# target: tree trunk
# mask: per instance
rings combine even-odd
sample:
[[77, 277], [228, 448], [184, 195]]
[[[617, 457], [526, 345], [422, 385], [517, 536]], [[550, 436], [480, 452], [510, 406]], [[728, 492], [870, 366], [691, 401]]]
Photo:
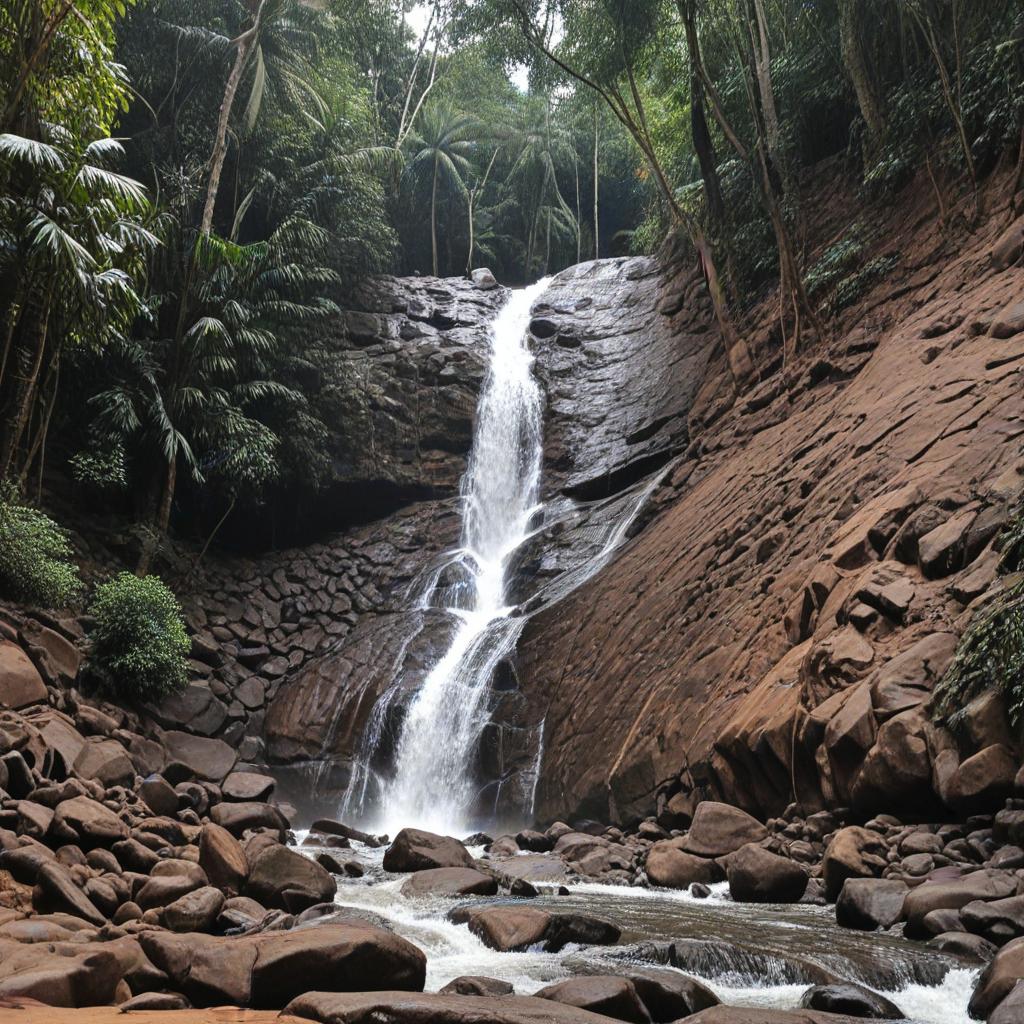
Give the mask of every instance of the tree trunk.
[[839, 26], [842, 57], [845, 69], [852, 83], [861, 115], [864, 119], [868, 134], [869, 151], [873, 154], [877, 152], [883, 142], [886, 131], [885, 116], [866, 59], [861, 36], [862, 24], [862, 0], [839, 0]]
[[595, 260], [600, 258], [599, 200], [599, 129], [598, 108], [595, 100], [594, 109], [594, 131], [593, 164], [594, 191], [593, 198], [594, 240], [594, 256]]
[[725, 218], [725, 207], [717, 165], [717, 159], [712, 138], [707, 123], [704, 107], [704, 91], [698, 75], [694, 73], [691, 77], [691, 129], [693, 141], [701, 171], [710, 219], [713, 226], [722, 226]]
[[176, 451], [168, 463], [165, 481], [160, 501], [152, 527], [144, 542], [143, 548], [135, 574], [140, 577], [148, 575], [160, 539], [167, 535], [176, 485], [177, 467], [177, 455]]
[[578, 265], [581, 261], [581, 208], [580, 189], [579, 166], [578, 154], [574, 145], [574, 160], [576, 203], [576, 264]]
[[433, 276], [437, 277], [439, 269], [438, 260], [437, 227], [436, 209], [437, 203], [438, 175], [438, 168], [439, 160], [438, 155], [435, 151], [431, 203], [431, 226], [432, 248], [432, 268]]
[[215, 205], [227, 149], [227, 133], [233, 104], [245, 69], [259, 39], [266, 0], [261, 1], [251, 27], [235, 40], [236, 50], [235, 59], [227, 80], [219, 112], [217, 128], [210, 163], [210, 170], [200, 230], [201, 235], [207, 236], [211, 232]]
[[11, 419], [0, 462], [0, 479], [6, 478], [12, 471], [18, 449], [31, 411], [37, 388], [39, 375], [46, 347], [49, 321], [51, 309], [51, 296], [48, 295], [39, 328], [35, 352], [30, 369], [22, 381], [16, 398], [15, 411]]

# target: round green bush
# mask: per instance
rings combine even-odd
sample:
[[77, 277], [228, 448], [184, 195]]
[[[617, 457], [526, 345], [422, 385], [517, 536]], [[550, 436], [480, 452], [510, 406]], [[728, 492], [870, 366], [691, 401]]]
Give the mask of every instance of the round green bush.
[[143, 700], [157, 699], [182, 689], [188, 682], [187, 658], [190, 645], [176, 597], [158, 576], [152, 575], [139, 578], [127, 572], [123, 572], [97, 588], [89, 610], [96, 622], [92, 633], [91, 665], [100, 677], [121, 696]]
[[72, 552], [66, 534], [53, 520], [37, 509], [18, 503], [9, 489], [0, 492], [0, 591], [15, 600], [47, 608], [60, 608], [70, 605], [83, 587], [76, 566], [71, 560]]

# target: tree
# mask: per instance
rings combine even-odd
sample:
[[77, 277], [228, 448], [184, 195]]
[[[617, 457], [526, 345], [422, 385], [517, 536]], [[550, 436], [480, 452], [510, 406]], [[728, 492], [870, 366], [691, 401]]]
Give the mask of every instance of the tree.
[[429, 191], [432, 273], [439, 276], [438, 225], [438, 204], [442, 189], [451, 192], [464, 201], [468, 201], [466, 178], [470, 170], [470, 157], [475, 149], [479, 126], [473, 117], [459, 113], [448, 106], [429, 104], [422, 111], [418, 126], [410, 131], [406, 141], [407, 163], [405, 176], [417, 193], [426, 187]]

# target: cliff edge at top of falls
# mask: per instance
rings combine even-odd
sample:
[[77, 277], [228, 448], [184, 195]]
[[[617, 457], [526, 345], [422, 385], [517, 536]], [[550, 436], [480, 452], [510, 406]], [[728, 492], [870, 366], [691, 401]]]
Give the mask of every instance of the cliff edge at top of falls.
[[[836, 321], [828, 341], [814, 341], [782, 372], [772, 301], [753, 313], [751, 333], [763, 381], [736, 398], [718, 346], [684, 415], [658, 428], [689, 436], [689, 447], [652, 498], [642, 529], [598, 575], [532, 617], [519, 643], [518, 675], [533, 716], [545, 722], [536, 814], [543, 821], [571, 814], [623, 822], [655, 811], [674, 827], [687, 820], [699, 798], [717, 797], [769, 816], [795, 800], [809, 811], [826, 805], [925, 815], [938, 806], [982, 811], [1008, 794], [1020, 756], [1001, 695], [990, 691], [970, 705], [956, 737], [933, 722], [927, 704], [971, 615], [1000, 585], [993, 542], [1022, 491], [1024, 323], [1021, 219], [1011, 227], [1005, 209], [972, 233], [955, 236], [938, 224], [925, 199], [885, 213], [889, 229], [877, 252], [895, 256], [895, 269]], [[591, 479], [600, 454], [590, 450], [573, 462], [573, 432], [599, 437], [602, 452], [615, 453], [621, 436], [603, 443], [600, 411], [577, 427], [552, 426], [550, 457], [567, 482]], [[658, 308], [667, 323], [693, 315], [694, 275], [686, 270], [663, 284]], [[588, 358], [586, 336], [541, 367], [542, 377], [573, 379], [572, 360]], [[664, 364], [654, 361], [642, 369], [660, 387]], [[638, 382], [625, 398], [646, 399]], [[816, 211], [827, 231], [828, 211]]]

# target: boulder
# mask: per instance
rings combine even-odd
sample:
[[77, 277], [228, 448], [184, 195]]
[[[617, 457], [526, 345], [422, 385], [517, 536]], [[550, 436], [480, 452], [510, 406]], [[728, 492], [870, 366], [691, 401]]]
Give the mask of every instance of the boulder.
[[685, 852], [679, 848], [680, 840], [676, 839], [656, 843], [648, 850], [645, 868], [649, 880], [651, 884], [668, 888], [685, 889], [693, 883], [710, 883], [716, 881], [721, 875], [714, 861]]
[[474, 287], [482, 291], [488, 291], [498, 288], [498, 283], [490, 269], [486, 268], [477, 268], [471, 272], [470, 278]]
[[1012, 939], [1024, 935], [1024, 896], [1012, 896], [1007, 898], [990, 901], [976, 901], [966, 904], [960, 911], [960, 922], [970, 932], [981, 936], [998, 946], [1004, 945]]
[[769, 903], [794, 903], [799, 901], [807, 887], [808, 874], [799, 864], [770, 852], [755, 843], [749, 843], [728, 857], [727, 875], [731, 897], [738, 902]]
[[929, 938], [934, 933], [925, 927], [924, 920], [927, 915], [936, 910], [959, 910], [975, 900], [991, 901], [1004, 899], [1016, 894], [1017, 880], [1013, 874], [994, 871], [981, 870], [956, 879], [947, 881], [929, 880], [908, 892], [904, 905], [904, 912], [907, 919], [905, 934], [911, 938]]
[[837, 831], [825, 851], [822, 863], [822, 868], [827, 900], [835, 901], [848, 878], [867, 878], [879, 876], [887, 865], [886, 855], [887, 847], [883, 838], [879, 833], [857, 826], [850, 826]]
[[205, 872], [211, 884], [233, 896], [241, 892], [249, 876], [249, 866], [242, 846], [234, 836], [221, 826], [211, 822], [204, 825], [199, 837], [199, 863]]
[[[749, 843], [757, 843], [769, 836], [766, 827], [745, 811], [733, 806], [712, 801], [703, 801], [697, 806], [683, 849], [689, 853], [708, 858], [721, 857], [734, 852]], [[706, 881], [703, 879], [692, 879], [696, 881]]]
[[886, 1020], [902, 1020], [906, 1017], [896, 1004], [868, 988], [852, 983], [841, 983], [828, 985], [815, 985], [808, 989], [801, 998], [800, 1003], [801, 1008], [817, 1010], [860, 1018]]
[[211, 886], [206, 886], [190, 892], [164, 907], [162, 918], [163, 926], [174, 932], [211, 932], [225, 902], [225, 896], [220, 890]]
[[584, 1009], [530, 996], [498, 996], [482, 999], [478, 996], [431, 993], [404, 994], [395, 992], [336, 994], [312, 991], [295, 999], [285, 1007], [284, 1013], [323, 1024], [378, 1024], [383, 1021], [399, 1024], [608, 1024], [609, 1018]]
[[483, 996], [493, 997], [511, 995], [514, 990], [512, 984], [501, 980], [480, 976], [460, 976], [449, 982], [439, 990], [440, 994]]
[[278, 840], [283, 842], [289, 823], [279, 809], [270, 804], [259, 802], [243, 802], [233, 803], [223, 802], [214, 806], [210, 811], [210, 820], [235, 836], [240, 837], [247, 831], [263, 828], [276, 830]]
[[175, 730], [163, 734], [163, 741], [167, 754], [167, 763], [163, 775], [173, 784], [193, 779], [199, 779], [219, 784], [232, 769], [237, 759], [237, 752], [223, 740], [206, 738]]
[[483, 895], [487, 896], [497, 894], [498, 884], [495, 878], [471, 868], [436, 868], [413, 873], [404, 884], [401, 891], [403, 896], [429, 895], [452, 896]]
[[73, 771], [83, 779], [94, 779], [106, 788], [114, 786], [131, 786], [135, 778], [135, 768], [124, 747], [114, 739], [93, 736], [86, 739], [73, 764]]
[[988, 1017], [988, 1024], [1020, 1024], [1024, 1019], [1024, 979], [1017, 982], [1006, 997], [1002, 999], [996, 1008]]
[[962, 958], [987, 964], [996, 954], [998, 948], [992, 943], [980, 936], [961, 931], [953, 931], [938, 934], [927, 942], [929, 946], [936, 949]]
[[63, 842], [76, 843], [84, 849], [90, 849], [97, 846], [108, 846], [127, 837], [129, 827], [115, 814], [102, 804], [87, 797], [79, 796], [61, 802], [57, 805], [51, 829], [51, 836]]
[[[70, 1008], [107, 1005], [113, 1001], [123, 974], [121, 963], [115, 952], [94, 944], [79, 944], [67, 942], [23, 944], [0, 940], [0, 1007], [9, 999], [33, 999], [49, 1006]], [[59, 1019], [54, 1014], [50, 1020]]]
[[337, 890], [337, 885], [332, 875], [319, 864], [279, 844], [274, 844], [260, 852], [253, 861], [245, 894], [252, 896], [266, 907], [281, 909], [296, 913], [316, 904], [333, 901]]
[[545, 937], [551, 922], [551, 914], [542, 910], [518, 906], [496, 906], [470, 910], [464, 915], [453, 915], [454, 920], [465, 920], [471, 932], [489, 948], [502, 952], [522, 950], [542, 941]]
[[969, 1013], [973, 1019], [990, 1020], [996, 1010], [1011, 994], [1024, 978], [1024, 938], [1019, 938], [1004, 946], [984, 969], [977, 983], [969, 1005]]
[[33, 895], [33, 905], [37, 911], [63, 913], [78, 917], [98, 926], [107, 924], [107, 918], [75, 883], [68, 869], [56, 862], [44, 862], [39, 865], [36, 880], [36, 889]]
[[1011, 749], [1002, 744], [991, 744], [961, 763], [952, 781], [949, 798], [954, 809], [963, 814], [991, 813], [1002, 808], [1007, 798], [1013, 794], [1015, 778], [1019, 767], [1018, 760]]
[[545, 987], [534, 993], [537, 998], [546, 999], [587, 1010], [617, 1020], [641, 1024], [650, 1024], [652, 1018], [641, 1000], [633, 982], [625, 978], [608, 975], [604, 976], [574, 977]]
[[16, 709], [47, 701], [47, 691], [45, 683], [28, 656], [21, 647], [7, 640], [0, 640], [0, 705]]
[[544, 948], [546, 952], [559, 952], [568, 945], [611, 945], [617, 943], [622, 933], [617, 926], [605, 920], [581, 914], [553, 914], [544, 937]]
[[156, 772], [147, 776], [138, 788], [138, 794], [154, 815], [161, 816], [175, 815], [179, 808], [179, 795], [163, 776]]
[[407, 828], [400, 831], [384, 855], [383, 866], [386, 871], [401, 873], [440, 868], [464, 867], [473, 868], [474, 860], [462, 843], [453, 837], [436, 835], [422, 830]]
[[415, 946], [394, 934], [365, 924], [325, 923], [311, 927], [231, 937], [149, 931], [141, 933], [138, 939], [151, 962], [170, 977], [171, 987], [183, 993], [196, 1006], [230, 1005], [276, 1010], [306, 991], [328, 992], [398, 990], [408, 992], [421, 991], [425, 980], [426, 957]]
[[615, 974], [631, 981], [655, 1024], [663, 1024], [685, 1018], [704, 1009], [718, 1004], [719, 1000], [712, 991], [700, 982], [678, 971], [665, 968], [635, 966], [615, 963]]
[[836, 902], [836, 919], [838, 924], [844, 927], [870, 931], [888, 928], [903, 919], [903, 909], [906, 896], [909, 890], [905, 883], [896, 879], [848, 878], [843, 885]]
[[270, 776], [253, 772], [245, 772], [233, 771], [224, 780], [221, 787], [222, 793], [225, 800], [237, 802], [263, 802], [267, 800], [275, 788], [275, 780]]

